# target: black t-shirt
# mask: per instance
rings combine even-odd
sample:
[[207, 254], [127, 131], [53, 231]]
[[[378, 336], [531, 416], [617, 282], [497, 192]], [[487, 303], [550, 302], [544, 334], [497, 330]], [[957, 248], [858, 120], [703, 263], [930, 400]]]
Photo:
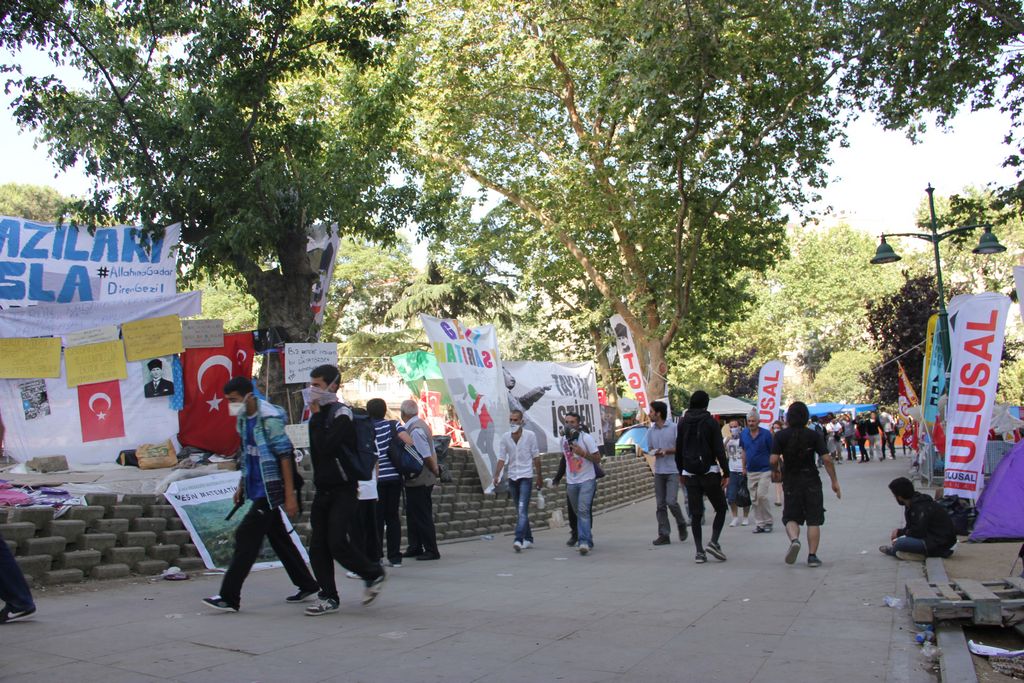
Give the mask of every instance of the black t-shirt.
[[802, 428], [796, 429], [787, 427], [774, 434], [772, 453], [782, 455], [784, 460], [783, 471], [784, 479], [805, 475], [812, 475], [818, 477], [815, 454], [823, 456], [828, 453], [824, 438], [821, 433], [816, 430], [808, 428]]

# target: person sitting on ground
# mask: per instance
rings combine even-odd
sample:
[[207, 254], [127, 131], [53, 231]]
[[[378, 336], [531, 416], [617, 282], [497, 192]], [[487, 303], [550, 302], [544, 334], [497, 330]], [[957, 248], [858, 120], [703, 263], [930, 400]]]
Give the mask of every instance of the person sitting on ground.
[[913, 483], [905, 477], [899, 477], [890, 482], [889, 487], [899, 505], [904, 507], [906, 525], [902, 528], [894, 529], [891, 535], [892, 545], [880, 546], [879, 550], [884, 554], [897, 557], [898, 559], [922, 561], [927, 557], [949, 557], [957, 541], [957, 537], [951, 518], [944, 508], [931, 497], [923, 493], [915, 491]]

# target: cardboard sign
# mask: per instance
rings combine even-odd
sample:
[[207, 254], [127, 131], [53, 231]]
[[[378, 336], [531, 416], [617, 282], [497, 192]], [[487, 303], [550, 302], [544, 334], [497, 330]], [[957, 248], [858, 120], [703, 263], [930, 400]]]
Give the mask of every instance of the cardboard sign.
[[310, 449], [309, 427], [308, 423], [299, 423], [285, 426], [285, 432], [295, 449]]
[[73, 388], [83, 384], [90, 384], [127, 378], [127, 365], [125, 360], [124, 345], [121, 340], [112, 341], [69, 348], [65, 350], [65, 362], [67, 377], [67, 387]]
[[55, 378], [60, 376], [61, 339], [57, 338], [35, 338], [19, 339], [0, 339], [0, 378], [17, 379]]
[[119, 337], [119, 330], [117, 325], [105, 325], [105, 326], [74, 332], [68, 333], [63, 336], [65, 346], [70, 347], [117, 340]]
[[127, 360], [134, 361], [180, 353], [184, 350], [182, 335], [182, 326], [179, 316], [175, 315], [156, 317], [123, 324], [122, 328]]
[[200, 320], [181, 320], [183, 342], [184, 348], [218, 348], [224, 345], [224, 327], [223, 320], [217, 319], [204, 319]]
[[317, 367], [324, 364], [337, 365], [338, 360], [337, 349], [337, 343], [291, 343], [285, 345], [285, 380], [286, 384], [301, 383], [308, 383], [310, 379], [310, 372]]

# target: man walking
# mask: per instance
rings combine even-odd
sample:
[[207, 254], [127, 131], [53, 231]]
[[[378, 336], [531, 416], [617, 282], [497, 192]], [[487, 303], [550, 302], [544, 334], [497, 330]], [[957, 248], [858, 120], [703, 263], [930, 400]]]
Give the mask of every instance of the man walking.
[[591, 529], [592, 505], [596, 488], [597, 466], [602, 458], [591, 435], [581, 429], [581, 417], [576, 412], [569, 412], [563, 418], [564, 432], [561, 442], [562, 451], [566, 466], [567, 492], [571, 506], [577, 515], [578, 551], [581, 555], [586, 555], [594, 548]]
[[415, 400], [409, 399], [402, 402], [400, 410], [405, 430], [412, 438], [414, 447], [423, 459], [423, 470], [415, 478], [405, 482], [407, 522], [409, 547], [403, 555], [421, 561], [440, 560], [432, 509], [432, 490], [439, 473], [432, 435], [429, 427], [419, 416], [419, 409]]
[[661, 401], [655, 401], [650, 404], [649, 416], [651, 420], [651, 426], [648, 431], [648, 447], [655, 459], [654, 474], [654, 483], [656, 503], [656, 516], [658, 527], [658, 535], [652, 544], [657, 546], [670, 544], [671, 528], [668, 515], [670, 511], [676, 522], [680, 541], [685, 541], [688, 535], [686, 519], [678, 502], [679, 480], [679, 472], [676, 468], [675, 453], [677, 434], [676, 424], [667, 421], [667, 405]]
[[770, 533], [773, 528], [773, 519], [770, 506], [771, 482], [771, 450], [772, 436], [768, 430], [759, 426], [760, 413], [756, 409], [750, 411], [747, 417], [746, 428], [740, 433], [740, 441], [746, 462], [748, 485], [752, 503], [755, 528], [753, 533]]
[[242, 585], [259, 554], [264, 538], [268, 540], [298, 592], [287, 598], [287, 602], [300, 602], [317, 592], [318, 586], [286, 529], [280, 513], [282, 508], [291, 519], [299, 512], [294, 476], [293, 447], [284, 430], [283, 409], [255, 397], [252, 382], [243, 376], [230, 379], [223, 389], [232, 415], [237, 415], [236, 427], [242, 439], [242, 452], [240, 456], [241, 477], [233, 499], [237, 506], [248, 500], [253, 503], [235, 531], [235, 547], [231, 562], [223, 578], [219, 594], [202, 600], [206, 605], [219, 610], [239, 610]]
[[499, 444], [497, 466], [493, 481], [495, 488], [499, 484], [503, 470], [507, 464], [509, 483], [509, 490], [515, 502], [517, 510], [517, 519], [513, 549], [518, 553], [534, 545], [529, 519], [529, 506], [532, 485], [535, 479], [538, 490], [543, 487], [540, 455], [535, 434], [531, 431], [523, 431], [524, 415], [522, 410], [514, 409], [510, 412], [510, 431], [504, 435]]
[[311, 509], [310, 521], [312, 529], [310, 544], [311, 565], [320, 587], [319, 603], [306, 609], [307, 616], [318, 616], [337, 611], [340, 605], [333, 567], [335, 561], [364, 581], [365, 588], [362, 603], [368, 606], [379, 594], [386, 579], [385, 570], [366, 556], [362, 548], [352, 542], [351, 529], [357, 517], [359, 483], [354, 473], [345, 469], [357, 452], [357, 440], [352, 409], [338, 400], [337, 393], [340, 383], [340, 373], [334, 365], [320, 365], [311, 372], [309, 407], [312, 415], [309, 422], [310, 450], [316, 490]]
[[820, 432], [808, 428], [809, 414], [807, 406], [802, 402], [793, 402], [787, 412], [787, 427], [776, 434], [773, 443], [771, 460], [773, 467], [783, 466], [784, 505], [783, 518], [790, 544], [785, 557], [786, 564], [793, 564], [799, 555], [801, 544], [799, 538], [801, 525], [807, 524], [808, 555], [807, 562], [809, 567], [818, 567], [822, 564], [816, 553], [820, 542], [820, 528], [824, 521], [824, 510], [821, 480], [815, 458], [820, 456], [832, 482], [832, 489], [838, 498], [842, 498], [834, 464]]
[[712, 537], [707, 547], [707, 553], [724, 562], [726, 557], [718, 541], [725, 523], [727, 506], [723, 488], [728, 485], [729, 471], [719, 425], [706, 409], [710, 400], [707, 393], [699, 390], [691, 396], [688, 410], [680, 419], [677, 429], [676, 464], [685, 481], [692, 533], [696, 549], [695, 563], [706, 563], [707, 559], [702, 540], [703, 501], [706, 496], [716, 512], [712, 526]]
[[881, 445], [881, 456], [884, 460], [886, 446], [888, 446], [891, 460], [895, 460], [895, 449], [896, 427], [895, 422], [891, 414], [884, 410], [879, 413], [879, 422], [881, 429], [882, 444]]

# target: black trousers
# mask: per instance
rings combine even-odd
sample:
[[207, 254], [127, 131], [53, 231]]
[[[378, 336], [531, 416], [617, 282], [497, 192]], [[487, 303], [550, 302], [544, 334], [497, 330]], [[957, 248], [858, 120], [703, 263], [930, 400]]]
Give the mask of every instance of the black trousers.
[[414, 486], [405, 488], [406, 502], [406, 509], [409, 549], [414, 552], [422, 552], [439, 554], [436, 539], [436, 532], [432, 516], [432, 486]]
[[376, 522], [378, 539], [386, 539], [386, 557], [393, 563], [402, 563], [401, 542], [402, 528], [400, 508], [403, 487], [400, 480], [382, 482], [378, 480], [378, 498]]
[[704, 496], [716, 511], [712, 526], [712, 536], [711, 541], [717, 543], [725, 523], [727, 504], [724, 492], [721, 485], [722, 479], [721, 473], [708, 473], [701, 475], [688, 475], [686, 480], [687, 504], [691, 521], [691, 531], [697, 552], [704, 552], [701, 527], [704, 511]]
[[271, 508], [264, 497], [253, 502], [235, 532], [235, 548], [231, 562], [223, 578], [220, 593], [221, 598], [235, 606], [239, 606], [241, 588], [259, 554], [264, 538], [268, 539], [271, 546], [281, 561], [292, 583], [301, 590], [314, 591], [319, 587], [289, 535], [279, 511]]
[[367, 582], [383, 574], [382, 568], [368, 559], [361, 548], [353, 543], [351, 537], [351, 527], [355, 518], [358, 504], [358, 492], [355, 483], [331, 489], [317, 491], [312, 504], [310, 521], [312, 532], [309, 551], [312, 569], [320, 588], [320, 598], [338, 598], [333, 562], [337, 561], [341, 566], [360, 575]]
[[380, 564], [381, 556], [381, 545], [377, 527], [377, 514], [378, 500], [358, 500], [356, 512], [351, 529], [351, 539], [354, 546], [362, 550], [366, 556], [371, 562]]

